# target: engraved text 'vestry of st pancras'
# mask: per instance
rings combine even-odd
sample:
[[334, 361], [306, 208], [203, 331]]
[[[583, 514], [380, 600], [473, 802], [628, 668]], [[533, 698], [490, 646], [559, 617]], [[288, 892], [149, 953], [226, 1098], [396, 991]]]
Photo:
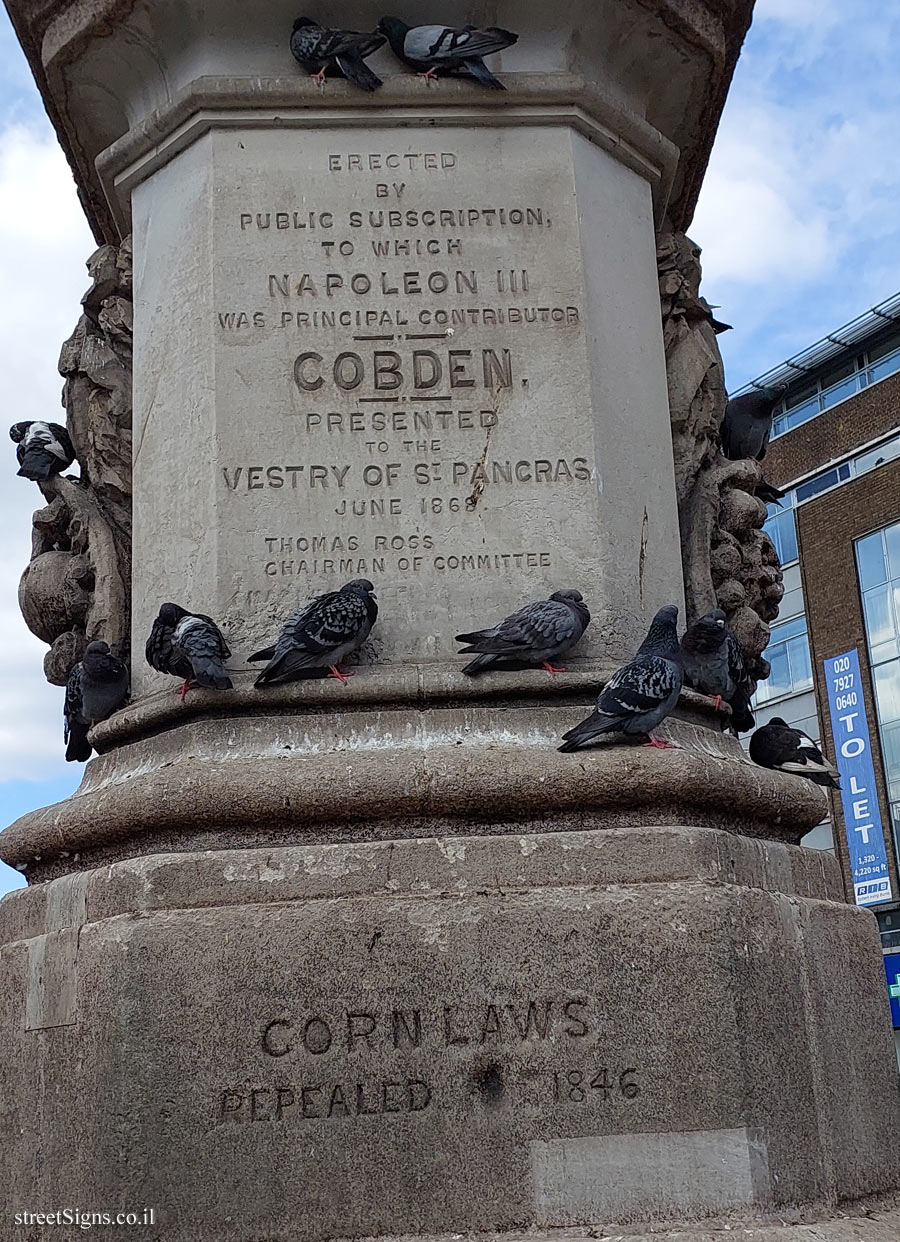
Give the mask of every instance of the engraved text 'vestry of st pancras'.
[[216, 483], [221, 511], [238, 534], [233, 560], [234, 601], [292, 603], [310, 579], [318, 591], [357, 575], [389, 580], [439, 609], [468, 596], [482, 608], [581, 578], [596, 526], [595, 454], [586, 373], [578, 234], [564, 152], [557, 170], [530, 175], [525, 131], [495, 137], [488, 146], [457, 136], [454, 145], [434, 150], [411, 139], [406, 149], [376, 149], [369, 133], [365, 149], [336, 152], [324, 135], [241, 135], [249, 175], [216, 202], [216, 232], [229, 244], [215, 274], [214, 325], [218, 373], [232, 377], [221, 389]]

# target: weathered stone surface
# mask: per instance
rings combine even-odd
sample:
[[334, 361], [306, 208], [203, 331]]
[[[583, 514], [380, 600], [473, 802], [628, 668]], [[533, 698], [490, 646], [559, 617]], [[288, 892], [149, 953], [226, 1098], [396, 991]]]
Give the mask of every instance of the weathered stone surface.
[[[376, 582], [381, 612], [369, 646], [378, 662], [431, 661], [454, 653], [453, 634], [568, 584], [583, 589], [596, 620], [578, 651], [620, 657], [635, 649], [656, 606], [681, 597], [680, 573], [653, 253], [651, 201], [646, 180], [566, 127], [550, 145], [537, 127], [462, 130], [439, 126], [405, 128], [402, 142], [355, 127], [343, 131], [340, 155], [327, 132], [303, 132], [304, 186], [313, 214], [298, 200], [291, 156], [298, 139], [293, 131], [214, 129], [134, 189], [135, 243], [149, 251], [137, 283], [135, 525], [134, 649], [143, 641], [161, 599], [176, 599], [218, 617], [236, 650], [258, 648], [305, 594], [363, 575]], [[173, 445], [191, 435], [193, 470], [173, 471]], [[636, 445], [654, 488], [636, 490], [629, 481]], [[158, 676], [139, 666], [134, 681], [138, 695], [160, 684]], [[386, 180], [385, 160], [403, 164], [402, 180]], [[190, 209], [209, 197], [211, 211]]]
[[[900, 1181], [888, 1135], [899, 1119], [872, 920], [843, 906], [835, 860], [786, 846], [821, 818], [822, 794], [807, 782], [750, 766], [709, 705], [685, 693], [665, 753], [614, 746], [566, 757], [553, 749], [662, 601], [681, 601], [679, 514], [690, 612], [728, 596], [746, 646], [760, 643], [780, 586], [774, 550], [758, 529], [757, 463], [721, 463], [714, 450], [724, 391], [713, 328], [683, 236], [655, 270], [652, 237], [669, 201], [682, 227], [749, 5], [742, 0], [604, 0], [561, 15], [538, 3], [499, 3], [477, 18], [522, 30], [502, 69], [506, 93], [396, 74], [372, 99], [332, 82], [324, 95], [289, 63], [283, 8], [264, 3], [248, 26], [246, 4], [49, 0], [27, 16], [10, 0], [106, 241], [135, 227], [135, 650], [164, 597], [217, 614], [235, 650], [233, 692], [176, 694], [141, 674], [136, 701], [92, 732], [99, 751], [75, 797], [18, 821], [1, 846], [33, 884], [0, 903], [0, 1122], [0, 1182], [16, 1202], [153, 1203], [160, 1238], [227, 1242], [506, 1229], [619, 1230], [708, 1217], [754, 1222], [801, 1211], [823, 1215]], [[35, 554], [86, 558], [106, 593], [83, 624], [126, 617], [130, 542], [130, 246], [97, 253], [82, 318], [60, 359], [88, 490], [62, 480], [35, 526]], [[354, 682], [253, 690], [242, 660], [301, 597], [360, 573], [377, 580], [382, 615]], [[460, 676], [452, 634], [563, 584], [583, 587], [596, 619], [570, 672]], [[840, 998], [823, 998], [828, 955], [861, 962]], [[841, 1028], [868, 1039], [865, 1060], [846, 1053]], [[84, 637], [76, 627], [54, 639], [59, 661]], [[371, 25], [379, 13], [365, 0], [346, 16]]]
[[83, 300], [84, 314], [60, 352], [59, 369], [65, 380], [63, 398], [67, 423], [81, 471], [80, 481], [57, 477], [40, 486], [49, 504], [34, 515], [32, 559], [20, 582], [19, 601], [27, 626], [52, 648], [45, 659], [45, 672], [49, 681], [63, 686], [88, 641], [102, 639], [125, 658], [129, 650], [131, 538], [131, 249], [107, 245], [100, 248], [86, 263], [93, 282]]
[[[0, 1076], [24, 1055], [24, 1040], [43, 1039], [45, 1074], [18, 1082], [13, 1115], [16, 1159], [5, 1184], [17, 1202], [43, 1197], [49, 1172], [57, 1195], [105, 1204], [128, 1188], [136, 1203], [156, 1204], [166, 1239], [298, 1239], [588, 1224], [605, 1227], [740, 1211], [744, 1221], [809, 1202], [829, 1205], [874, 1194], [891, 1181], [890, 1129], [900, 1123], [886, 1015], [877, 1011], [875, 929], [867, 914], [835, 903], [841, 887], [835, 860], [710, 830], [648, 827], [610, 832], [533, 833], [146, 857], [10, 895], [0, 904], [1, 988], [30, 1002], [31, 1031], [13, 1023], [0, 1033]], [[844, 977], [839, 999], [817, 973], [837, 953], [870, 965]], [[847, 1019], [866, 1028], [869, 1055], [848, 1058], [836, 1033]], [[46, 1174], [28, 1172], [39, 1149]], [[809, 1040], [824, 1050], [824, 1059], [808, 1058]], [[41, 1088], [47, 1074], [61, 1088], [52, 1094]]]
[[[322, 96], [291, 62], [284, 35], [291, 22], [279, 6], [262, 6], [257, 10], [253, 39], [248, 39], [244, 0], [218, 0], [214, 7], [189, 8], [165, 0], [145, 9], [128, 0], [6, 0], [6, 5], [77, 179], [81, 196], [98, 240], [116, 241], [123, 233], [115, 185], [98, 173], [97, 157], [145, 118], [179, 103], [198, 79], [234, 82], [238, 108], [259, 96], [281, 94], [277, 105], [322, 109]], [[600, 0], [569, 10], [578, 38], [570, 37], [558, 14], [540, 4], [498, 0], [480, 15], [461, 10], [452, 18], [438, 6], [418, 11], [420, 21], [474, 20], [518, 30], [520, 41], [499, 59], [505, 80], [545, 78], [562, 82], [578, 74], [608, 97], [620, 110], [662, 134], [681, 154], [669, 207], [679, 229], [689, 223], [725, 97], [752, 11], [750, 0]], [[417, 84], [385, 50], [376, 54], [372, 65], [386, 81], [379, 94], [385, 105], [401, 107], [415, 99]], [[382, 8], [369, 0], [350, 6], [345, 19], [359, 29], [373, 29]], [[443, 80], [431, 91], [435, 108], [474, 93], [469, 83]], [[328, 102], [337, 99], [360, 108], [359, 92], [341, 82], [329, 82]], [[500, 106], [482, 91], [478, 109]], [[648, 89], [651, 79], [667, 83], [665, 92]], [[103, 83], [102, 102], [98, 102], [96, 83]], [[217, 50], [213, 63], [206, 53], [211, 45]]]
[[686, 619], [688, 624], [717, 605], [727, 613], [728, 623], [740, 643], [750, 674], [757, 680], [768, 676], [769, 666], [761, 654], [769, 640], [768, 622], [774, 620], [783, 591], [777, 553], [767, 534], [761, 529], [766, 517], [766, 505], [753, 494], [762, 474], [758, 461], [729, 461], [721, 453], [718, 432], [727, 399], [722, 361], [716, 340], [718, 325], [707, 302], [700, 295], [700, 250], [684, 234], [664, 231], [658, 240], [657, 251], [685, 588]]
[[[247, 676], [240, 674], [226, 704], [217, 692], [194, 691], [174, 710], [171, 691], [132, 705], [92, 731], [92, 741], [103, 753], [88, 766], [80, 791], [71, 800], [22, 817], [0, 837], [4, 859], [24, 866], [30, 879], [44, 879], [70, 869], [76, 853], [82, 867], [128, 853], [190, 848], [191, 841], [214, 849], [265, 843], [277, 845], [300, 834], [316, 840], [443, 834], [489, 822], [496, 833], [545, 818], [557, 828], [584, 820], [597, 828], [636, 823], [688, 822], [795, 841], [823, 818], [824, 796], [813, 783], [751, 765], [735, 739], [705, 726], [713, 712], [693, 694], [660, 729], [678, 748], [662, 754], [642, 747], [603, 745], [573, 757], [555, 751], [562, 732], [584, 715], [597, 673], [581, 672], [581, 692], [554, 679], [554, 698], [535, 697], [534, 674], [494, 674], [499, 704], [485, 702], [473, 682], [448, 669], [436, 672], [426, 688], [410, 669], [405, 694], [390, 669], [360, 671], [336, 703], [334, 683], [314, 682], [279, 688], [263, 707]], [[458, 694], [470, 698], [464, 709], [454, 705]]]

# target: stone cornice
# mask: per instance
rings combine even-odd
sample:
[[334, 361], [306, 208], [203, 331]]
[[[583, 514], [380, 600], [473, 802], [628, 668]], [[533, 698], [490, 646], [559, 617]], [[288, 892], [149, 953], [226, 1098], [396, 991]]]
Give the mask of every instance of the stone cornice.
[[104, 151], [97, 161], [98, 175], [105, 188], [109, 208], [123, 234], [129, 231], [128, 206], [132, 187], [212, 128], [264, 128], [364, 126], [374, 130], [423, 125], [475, 126], [568, 125], [650, 181], [658, 224], [666, 209], [679, 158], [678, 149], [649, 124], [574, 74], [505, 74], [506, 93], [475, 92], [466, 82], [443, 79], [430, 88], [424, 100], [420, 80], [406, 74], [389, 77], [375, 97], [366, 97], [345, 82], [330, 83], [327, 100], [309, 78], [260, 78], [202, 77]]
[[[93, 162], [97, 153], [79, 132], [70, 107], [70, 71], [89, 46], [111, 35], [132, 12], [135, 0], [4, 0], [53, 124], [71, 166], [87, 216], [99, 241], [117, 241], [120, 229], [102, 188]], [[703, 70], [691, 99], [690, 116], [680, 118], [679, 132], [666, 135], [681, 149], [681, 160], [667, 212], [675, 228], [685, 229], [690, 222], [731, 77], [752, 14], [752, 0], [626, 0], [621, 0], [622, 6], [643, 9], [667, 30], [689, 59], [703, 61]], [[657, 98], [665, 97], [665, 83], [660, 83]], [[649, 124], [657, 120], [650, 112]]]

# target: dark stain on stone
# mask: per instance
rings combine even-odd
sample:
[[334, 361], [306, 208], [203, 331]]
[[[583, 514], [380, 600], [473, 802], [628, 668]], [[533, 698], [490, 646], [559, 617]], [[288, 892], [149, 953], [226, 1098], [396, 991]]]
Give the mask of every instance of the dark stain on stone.
[[496, 1105], [501, 1102], [504, 1091], [503, 1073], [502, 1068], [498, 1063], [492, 1062], [483, 1069], [476, 1071], [474, 1081], [482, 1096], [485, 1103], [490, 1106]]

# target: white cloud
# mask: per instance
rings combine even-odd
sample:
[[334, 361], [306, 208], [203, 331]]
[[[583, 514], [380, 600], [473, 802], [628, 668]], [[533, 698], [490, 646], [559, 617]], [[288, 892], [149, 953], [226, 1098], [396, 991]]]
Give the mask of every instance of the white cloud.
[[[80, 208], [69, 168], [50, 129], [14, 124], [0, 129], [0, 339], [3, 343], [4, 408], [10, 423], [30, 418], [61, 419], [60, 397], [62, 381], [56, 369], [60, 346], [78, 319], [80, 298], [89, 284], [84, 264], [95, 245]], [[61, 727], [62, 690], [46, 684], [41, 661], [47, 648], [27, 631], [16, 606], [18, 580], [30, 556], [31, 513], [44, 502], [35, 485], [16, 476], [15, 452], [4, 427], [0, 429], [0, 528], [4, 533], [0, 553], [0, 779], [48, 779], [64, 769]]]
[[765, 370], [900, 289], [900, 166], [893, 157], [900, 114], [900, 81], [895, 69], [900, 49], [900, 14], [870, 0], [844, 5], [816, 0], [760, 0], [721, 124], [690, 234], [703, 249], [704, 292], [736, 330], [721, 339], [732, 386]]

